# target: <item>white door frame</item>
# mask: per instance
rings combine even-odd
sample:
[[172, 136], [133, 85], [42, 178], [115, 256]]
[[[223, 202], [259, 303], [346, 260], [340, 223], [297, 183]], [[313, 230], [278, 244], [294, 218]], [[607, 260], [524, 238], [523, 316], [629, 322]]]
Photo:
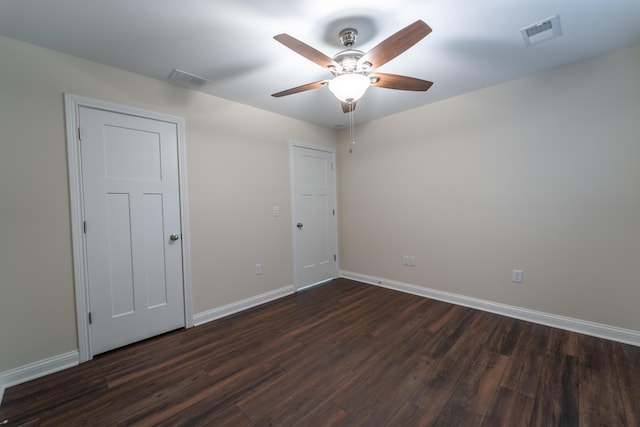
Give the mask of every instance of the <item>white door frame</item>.
[[193, 326], [193, 317], [190, 259], [186, 167], [185, 127], [184, 118], [130, 107], [65, 93], [66, 138], [67, 148], [70, 197], [74, 284], [75, 290], [79, 359], [81, 363], [93, 359], [88, 315], [89, 309], [87, 264], [86, 255], [86, 244], [83, 231], [84, 213], [83, 187], [79, 141], [79, 108], [86, 107], [168, 122], [176, 125], [177, 130], [181, 228], [182, 238], [182, 249], [185, 327], [189, 328]]
[[[336, 163], [336, 153], [335, 149], [327, 146], [307, 143], [297, 140], [291, 139], [289, 143], [290, 184], [292, 219], [292, 227], [296, 220], [296, 205], [295, 184], [294, 161], [294, 147], [297, 147], [325, 152], [331, 154], [334, 167], [332, 171], [334, 176], [333, 200], [336, 211], [336, 213], [333, 217], [334, 248], [336, 256], [335, 267], [335, 277], [337, 277], [339, 270], [338, 235], [337, 224], [337, 194]], [[294, 279], [294, 290], [296, 291], [309, 286], [313, 286], [316, 284], [306, 285], [302, 286], [298, 281], [298, 273], [297, 244], [294, 232], [292, 233], [293, 247]]]

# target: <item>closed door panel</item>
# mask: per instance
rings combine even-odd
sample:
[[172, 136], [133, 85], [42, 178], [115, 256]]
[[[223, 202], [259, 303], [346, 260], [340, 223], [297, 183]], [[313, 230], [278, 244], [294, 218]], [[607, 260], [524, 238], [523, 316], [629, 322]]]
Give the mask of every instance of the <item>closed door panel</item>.
[[177, 132], [175, 124], [118, 113], [83, 107], [80, 112], [84, 212], [86, 223], [86, 237], [89, 302], [91, 317], [91, 344], [94, 355], [99, 353], [184, 326], [184, 303], [180, 222]]
[[337, 273], [335, 233], [335, 185], [332, 153], [324, 151], [295, 146], [293, 150], [294, 194], [295, 228], [296, 276], [297, 288], [303, 287], [335, 277]]

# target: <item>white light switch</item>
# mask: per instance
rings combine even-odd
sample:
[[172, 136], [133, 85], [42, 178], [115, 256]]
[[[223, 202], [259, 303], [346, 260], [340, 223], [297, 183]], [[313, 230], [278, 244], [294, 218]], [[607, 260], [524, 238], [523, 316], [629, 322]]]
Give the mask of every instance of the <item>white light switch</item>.
[[280, 211], [278, 206], [274, 206], [273, 209], [273, 216], [275, 217], [279, 217], [279, 215]]
[[512, 272], [512, 282], [517, 283], [522, 283], [523, 279], [523, 274], [522, 270], [518, 270], [514, 269]]
[[262, 273], [262, 268], [261, 264], [256, 264], [255, 269], [256, 276], [257, 275], [261, 275]]

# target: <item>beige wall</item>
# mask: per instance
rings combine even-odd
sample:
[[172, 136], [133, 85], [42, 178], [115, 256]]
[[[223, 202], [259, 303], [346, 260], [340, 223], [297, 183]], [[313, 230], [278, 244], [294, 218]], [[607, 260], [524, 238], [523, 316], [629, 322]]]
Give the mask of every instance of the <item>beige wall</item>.
[[[77, 349], [64, 120], [63, 92], [180, 116], [186, 119], [188, 189], [190, 218], [194, 314], [293, 284], [291, 220], [288, 142], [290, 138], [315, 144], [334, 145], [337, 138], [334, 131], [188, 90], [169, 84], [26, 44], [0, 37], [0, 262], [0, 372]], [[255, 276], [255, 263], [263, 264], [263, 275]], [[280, 206], [280, 218], [272, 217], [272, 206]]]
[[[341, 270], [354, 272], [564, 316], [640, 331], [640, 278], [637, 267], [640, 262], [640, 45], [635, 47], [405, 112], [357, 127], [357, 144], [353, 154], [348, 154], [346, 132], [341, 133], [338, 154]], [[515, 267], [524, 270], [524, 284], [511, 284], [511, 272]], [[403, 267], [402, 255], [417, 256], [417, 267]]]
[[[346, 133], [342, 133], [338, 157], [340, 241], [341, 269], [609, 325], [640, 330], [640, 288], [636, 268], [640, 253], [640, 46], [619, 52], [441, 102], [359, 126], [355, 153], [348, 155]], [[76, 339], [63, 100], [64, 92], [186, 117], [194, 314], [290, 285], [293, 280], [289, 183], [288, 142], [290, 138], [316, 144], [334, 145], [334, 131], [237, 104], [101, 65], [0, 37], [0, 350], [0, 372], [77, 349]], [[524, 269], [525, 284], [515, 285], [510, 282], [512, 268]], [[402, 267], [402, 255], [416, 255], [417, 267]], [[264, 274], [256, 278], [253, 265], [263, 263]], [[272, 218], [272, 206], [280, 206], [281, 217]]]

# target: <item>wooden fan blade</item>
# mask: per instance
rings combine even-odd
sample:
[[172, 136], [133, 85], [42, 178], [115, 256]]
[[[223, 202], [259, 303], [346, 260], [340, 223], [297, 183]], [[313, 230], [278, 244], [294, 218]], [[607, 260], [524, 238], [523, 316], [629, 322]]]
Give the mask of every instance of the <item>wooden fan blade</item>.
[[351, 104], [346, 102], [342, 102], [342, 109], [344, 113], [348, 113], [356, 109], [356, 103], [354, 100]]
[[273, 37], [278, 41], [287, 47], [306, 58], [324, 68], [334, 67], [339, 68], [338, 64], [331, 58], [321, 52], [301, 41], [287, 34], [280, 34]]
[[366, 53], [358, 62], [359, 66], [367, 62], [371, 64], [371, 70], [379, 67], [396, 57], [414, 45], [433, 30], [421, 20], [419, 20], [399, 31], [386, 39]]
[[328, 82], [328, 80], [324, 80], [306, 84], [292, 88], [276, 93], [275, 93], [270, 96], [276, 97], [280, 97], [289, 95], [310, 90], [325, 86]]
[[411, 91], [427, 91], [433, 84], [433, 82], [428, 81], [416, 78], [399, 75], [382, 73], [374, 73], [369, 76], [372, 82], [371, 81], [371, 86], [393, 89]]

